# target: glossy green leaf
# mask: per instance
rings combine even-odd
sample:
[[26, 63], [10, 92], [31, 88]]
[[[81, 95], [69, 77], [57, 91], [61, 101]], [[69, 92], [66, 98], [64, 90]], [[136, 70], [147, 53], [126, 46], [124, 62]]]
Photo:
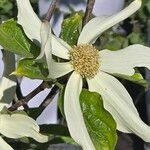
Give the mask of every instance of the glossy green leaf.
[[112, 75], [114, 75], [115, 76], [119, 78], [120, 78], [130, 81], [134, 83], [142, 86], [146, 88], [148, 88], [148, 82], [147, 81], [143, 79], [142, 75], [139, 73], [135, 73], [135, 74], [131, 76], [120, 74], [116, 74], [118, 73]]
[[18, 62], [18, 66], [17, 69], [12, 73], [18, 76], [24, 76], [34, 79], [50, 80], [51, 79], [47, 78], [48, 74], [48, 70], [46, 65], [47, 64], [43, 62], [39, 62], [34, 59], [23, 59]]
[[116, 124], [113, 118], [108, 111], [104, 109], [103, 105], [103, 101], [101, 96], [97, 93], [93, 92], [89, 92], [88, 90], [82, 90], [82, 92], [80, 96], [80, 102], [84, 118], [85, 123], [90, 136], [92, 141], [94, 145], [96, 150], [114, 150], [117, 141]]
[[20, 25], [18, 25], [16, 21], [12, 19], [5, 22], [0, 25], [0, 45], [2, 45], [4, 49], [12, 52], [16, 54], [20, 55], [24, 57], [35, 57], [39, 54], [40, 50], [40, 48], [36, 46], [33, 42], [30, 41], [24, 33]]
[[70, 46], [76, 45], [79, 35], [80, 29], [81, 29], [82, 17], [81, 12], [77, 13], [76, 13], [70, 17], [64, 20], [62, 24], [62, 30], [60, 36], [60, 37], [70, 45], [72, 45]]

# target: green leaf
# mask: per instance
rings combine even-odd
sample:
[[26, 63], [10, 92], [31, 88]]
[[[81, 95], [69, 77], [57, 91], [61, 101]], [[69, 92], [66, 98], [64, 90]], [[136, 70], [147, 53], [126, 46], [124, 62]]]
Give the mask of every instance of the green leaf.
[[39, 62], [34, 59], [21, 59], [18, 63], [17, 69], [12, 74], [19, 76], [24, 76], [34, 79], [50, 80], [51, 79], [47, 78], [48, 74], [48, 71], [47, 66], [45, 62]]
[[1, 0], [0, 3], [0, 10], [4, 10], [2, 11], [6, 13], [11, 10], [13, 6], [11, 2], [8, 0]]
[[20, 55], [24, 57], [34, 57], [38, 56], [39, 52], [40, 52], [40, 48], [35, 45], [34, 43], [29, 40], [23, 31], [20, 25], [18, 25], [16, 21], [13, 19], [12, 19], [5, 22], [0, 25], [0, 45], [2, 45], [4, 49], [12, 52], [16, 54]]
[[145, 2], [146, 7], [149, 13], [150, 13], [150, 1], [148, 0], [147, 3]]
[[135, 33], [137, 32], [132, 32], [132, 33], [128, 35], [128, 38], [131, 44], [139, 44], [146, 45], [146, 41], [145, 43], [146, 39], [146, 38], [144, 34], [142, 33], [137, 33], [139, 32]]
[[[51, 140], [46, 143], [39, 143], [35, 141], [33, 141], [33, 140], [29, 138], [30, 139], [29, 142], [31, 143], [26, 143], [29, 141], [25, 142], [27, 141], [24, 142], [23, 140], [19, 140], [24, 143], [20, 143], [24, 149], [25, 150], [42, 150], [40, 149], [46, 150], [50, 148], [49, 146], [52, 144], [59, 144], [58, 147], [55, 149], [62, 149], [62, 146], [60, 144], [65, 143], [70, 144], [74, 144], [72, 145], [77, 146], [77, 142], [76, 144], [73, 139], [71, 137], [59, 136], [50, 136], [49, 139]], [[51, 148], [54, 149], [56, 148]], [[64, 150], [64, 147], [63, 148]]]
[[80, 95], [80, 102], [84, 118], [85, 123], [90, 136], [92, 141], [94, 145], [96, 150], [114, 150], [117, 141], [116, 124], [113, 118], [108, 111], [105, 110], [103, 106], [103, 102], [102, 98], [99, 94], [94, 92], [90, 92], [87, 90], [83, 90], [81, 94]]
[[71, 138], [68, 128], [66, 126], [57, 124], [51, 124], [47, 125], [40, 125], [40, 132], [43, 134], [49, 135], [51, 138], [53, 134], [53, 138], [49, 141], [50, 144], [54, 144], [63, 143], [73, 144], [77, 145], [77, 143]]
[[34, 119], [36, 120], [41, 113], [42, 113], [43, 109], [42, 110], [39, 106], [39, 108], [30, 108], [26, 110], [25, 110], [28, 115], [29, 116]]
[[70, 46], [76, 45], [79, 35], [80, 29], [81, 29], [82, 17], [83, 19], [81, 12], [77, 12], [79, 13], [76, 13], [70, 17], [64, 20], [62, 24], [62, 30], [60, 36], [60, 37], [70, 45], [72, 45]]
[[62, 136], [57, 136], [53, 139], [49, 141], [51, 142], [48, 143], [53, 144], [57, 144], [64, 143], [76, 145], [78, 144], [70, 137]]
[[65, 86], [61, 85], [60, 87], [59, 85], [60, 92], [59, 93], [58, 102], [58, 106], [63, 117], [65, 118], [64, 109], [64, 98]]
[[115, 77], [121, 78], [132, 82], [139, 85], [143, 86], [144, 88], [148, 88], [148, 82], [147, 81], [143, 79], [142, 75], [139, 73], [135, 73], [134, 75], [130, 76], [116, 73], [112, 75], [116, 76]]
[[50, 134], [57, 135], [66, 136], [70, 136], [70, 134], [67, 127], [66, 127], [62, 125], [54, 124], [51, 124], [47, 125], [40, 125], [40, 129], [41, 133], [48, 134], [49, 134], [52, 135]]
[[122, 36], [117, 35], [119, 36], [115, 35], [112, 39], [111, 37], [110, 39], [106, 44], [104, 47], [106, 49], [108, 49], [114, 51], [118, 50], [122, 48], [126, 40], [126, 38]]

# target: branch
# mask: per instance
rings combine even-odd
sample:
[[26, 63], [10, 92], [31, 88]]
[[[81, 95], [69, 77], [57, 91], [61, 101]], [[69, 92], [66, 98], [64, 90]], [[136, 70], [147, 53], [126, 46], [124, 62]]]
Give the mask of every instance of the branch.
[[89, 20], [90, 20], [92, 13], [95, 2], [95, 0], [88, 0], [87, 3], [87, 5], [85, 15], [83, 19], [83, 25], [84, 27]]
[[56, 84], [51, 90], [50, 92], [44, 100], [39, 107], [42, 107], [40, 108], [45, 109], [51, 102], [59, 91], [59, 88]]
[[48, 11], [44, 20], [49, 22], [50, 21], [53, 14], [56, 8], [57, 4], [59, 0], [52, 0], [52, 1], [49, 7]]
[[[17, 82], [16, 94], [19, 101], [20, 100], [23, 98], [23, 97], [20, 85], [18, 81]], [[26, 109], [28, 109], [28, 105], [26, 104], [25, 104], [22, 106]], [[16, 102], [16, 101], [13, 103], [12, 102], [13, 106]]]
[[8, 108], [9, 111], [15, 111], [16, 110], [21, 106], [25, 105], [35, 96], [46, 88], [47, 88], [50, 86], [47, 84], [48, 83], [43, 81], [38, 87], [26, 96], [24, 97], [21, 98], [23, 99], [18, 100], [15, 104]]

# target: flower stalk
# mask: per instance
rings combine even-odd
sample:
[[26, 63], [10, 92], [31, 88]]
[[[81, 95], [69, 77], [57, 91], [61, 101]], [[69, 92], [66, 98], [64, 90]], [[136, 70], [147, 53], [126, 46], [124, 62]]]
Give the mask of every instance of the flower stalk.
[[83, 28], [85, 24], [88, 23], [92, 15], [93, 7], [94, 9], [95, 0], [88, 0], [87, 3], [85, 15], [83, 21]]
[[59, 1], [60, 0], [52, 0], [51, 4], [50, 5], [45, 18], [44, 21], [48, 21], [48, 23], [51, 19], [54, 12]]

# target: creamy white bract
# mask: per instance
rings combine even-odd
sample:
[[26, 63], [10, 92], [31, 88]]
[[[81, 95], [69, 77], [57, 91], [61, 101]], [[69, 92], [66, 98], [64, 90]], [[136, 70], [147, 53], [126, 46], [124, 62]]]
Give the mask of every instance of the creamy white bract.
[[[43, 143], [48, 141], [48, 136], [43, 135], [39, 133], [39, 127], [36, 122], [36, 121], [29, 117], [29, 116], [22, 114], [11, 114], [13, 115], [6, 114], [2, 114], [0, 113], [0, 134], [9, 138], [17, 139], [19, 138], [26, 137], [30, 137], [34, 139], [39, 142]], [[13, 148], [4, 141], [0, 135], [0, 149], [3, 150], [13, 150]], [[0, 111], [5, 107], [8, 107], [8, 104], [2, 103], [0, 103]]]
[[[12, 102], [13, 98], [14, 99], [16, 92], [17, 81], [10, 79], [12, 78], [6, 77], [4, 76], [8, 75], [13, 70], [15, 61], [14, 63], [13, 61], [11, 65], [10, 62], [12, 61], [5, 59], [4, 63], [6, 63], [5, 66], [6, 67], [2, 78], [0, 78], [0, 133], [2, 136], [1, 136], [0, 137], [0, 150], [13, 150], [13, 148], [4, 141], [2, 137], [3, 136], [4, 136], [10, 138], [16, 139], [25, 137], [29, 137], [34, 139], [39, 142], [41, 142], [43, 143], [48, 141], [48, 136], [43, 135], [39, 133], [40, 130], [38, 125], [35, 120], [24, 114], [11, 114], [13, 115], [5, 114], [1, 113], [2, 109], [5, 107], [9, 107]], [[12, 60], [14, 59], [12, 58], [11, 58]], [[9, 67], [8, 65], [9, 63]]]
[[[88, 133], [84, 121], [80, 106], [79, 100], [79, 96], [81, 92], [83, 83], [82, 82], [82, 77], [86, 78], [88, 85], [90, 91], [94, 91], [99, 93], [103, 97], [105, 109], [109, 111], [112, 115], [117, 123], [117, 129], [123, 132], [130, 133], [134, 133], [140, 137], [147, 142], [150, 142], [150, 127], [143, 122], [140, 118], [138, 113], [129, 94], [122, 84], [114, 77], [109, 74], [115, 73], [124, 74], [130, 76], [134, 74], [134, 67], [146, 67], [150, 69], [150, 48], [140, 45], [132, 45], [121, 50], [116, 51], [104, 50], [98, 52], [98, 56], [91, 52], [91, 56], [95, 56], [92, 62], [93, 64], [97, 63], [98, 67], [90, 76], [90, 72], [85, 68], [86, 75], [81, 71], [85, 64], [86, 68], [89, 65], [87, 60], [90, 59], [90, 55], [79, 57], [73, 57], [71, 53], [74, 49], [65, 42], [50, 33], [49, 24], [41, 22], [34, 12], [28, 0], [17, 0], [18, 10], [18, 22], [23, 28], [28, 37], [33, 41], [36, 39], [42, 46], [40, 58], [45, 54], [49, 71], [49, 76], [52, 78], [57, 78], [62, 76], [68, 73], [72, 72], [70, 77], [66, 86], [64, 98], [64, 108], [66, 119], [70, 133], [72, 137], [76, 142], [82, 146], [84, 150], [95, 150], [94, 146]], [[139, 9], [141, 5], [141, 0], [134, 0], [130, 5], [121, 11], [114, 15], [105, 17], [103, 16], [96, 17], [87, 23], [83, 29], [79, 37], [77, 45], [77, 49], [80, 49], [80, 47], [90, 49], [90, 47], [103, 32], [114, 25], [125, 19], [131, 15]], [[52, 60], [52, 54], [64, 59], [69, 60], [64, 63], [57, 63]], [[93, 70], [94, 66], [93, 67], [91, 63], [91, 70]], [[80, 60], [80, 64], [76, 59], [76, 58]], [[72, 56], [74, 61], [70, 60]], [[95, 61], [96, 58], [100, 62]], [[43, 30], [46, 34], [43, 34]]]

